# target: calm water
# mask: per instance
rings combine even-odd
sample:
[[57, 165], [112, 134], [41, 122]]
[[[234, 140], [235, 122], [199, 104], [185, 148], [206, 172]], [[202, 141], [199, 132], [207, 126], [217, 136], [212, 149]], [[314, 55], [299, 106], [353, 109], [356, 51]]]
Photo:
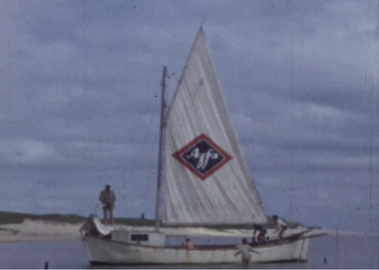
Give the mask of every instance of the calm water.
[[[379, 268], [379, 238], [372, 236], [341, 236], [339, 237], [328, 237], [312, 239], [310, 243], [307, 263], [266, 264], [258, 264], [249, 266], [252, 268], [348, 268]], [[49, 261], [49, 268], [92, 268], [88, 263], [85, 251], [81, 242], [61, 242], [59, 243], [14, 243], [0, 244], [0, 268], [36, 268], [43, 269], [45, 261]], [[240, 265], [218, 265], [211, 268], [238, 268]], [[171, 239], [169, 243], [179, 242], [177, 239]], [[195, 243], [201, 241], [198, 239], [192, 239]], [[152, 268], [150, 267], [140, 267], [143, 268]], [[161, 268], [168, 268], [166, 266]]]

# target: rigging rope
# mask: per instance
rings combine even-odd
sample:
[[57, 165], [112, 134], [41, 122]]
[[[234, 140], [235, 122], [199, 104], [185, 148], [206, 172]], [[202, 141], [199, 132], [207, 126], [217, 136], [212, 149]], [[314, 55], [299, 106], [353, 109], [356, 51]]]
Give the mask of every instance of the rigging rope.
[[[145, 116], [144, 113], [149, 105], [152, 103], [148, 102], [144, 107], [142, 111], [143, 112], [141, 117], [140, 117], [138, 121], [140, 122], [143, 118]], [[131, 138], [134, 139], [134, 135], [138, 129], [134, 129], [132, 133], [130, 134], [132, 135]], [[150, 121], [148, 126], [148, 130], [149, 129], [151, 125], [151, 121]], [[146, 139], [146, 136], [145, 136], [143, 141], [142, 141], [143, 143]], [[125, 183], [125, 181], [123, 186], [124, 188]], [[153, 97], [156, 98], [156, 95]], [[145, 135], [147, 134], [149, 133], [145, 133]], [[130, 171], [129, 169], [129, 173], [130, 175]], [[150, 100], [152, 98], [151, 96]]]
[[[144, 212], [146, 212], [147, 204], [147, 196], [150, 190], [151, 183], [150, 183], [152, 176], [157, 174], [153, 171], [155, 170], [148, 169], [149, 177], [148, 175], [145, 188], [144, 205]], [[154, 120], [154, 116], [150, 118], [149, 123], [148, 123], [146, 132], [142, 141], [143, 146], [140, 153], [145, 153], [145, 147], [149, 146], [150, 145], [145, 143], [148, 135], [150, 134], [153, 120]], [[125, 188], [127, 180], [131, 175], [133, 166], [132, 160], [129, 164], [128, 169], [124, 176], [124, 180], [121, 189], [122, 190]], [[180, 80], [176, 77], [176, 73], [184, 68], [180, 68], [175, 72], [174, 72], [167, 76], [168, 82], [172, 82], [171, 78], [175, 79], [178, 84]], [[140, 122], [145, 116], [144, 113], [149, 105], [151, 104], [150, 102], [152, 98], [157, 98], [157, 95], [153, 95], [149, 101], [144, 107], [142, 115], [139, 119]], [[127, 199], [127, 195], [123, 192], [120, 197], [122, 201], [126, 201]], [[170, 93], [170, 88], [168, 84], [166, 86], [166, 93]], [[134, 138], [135, 133], [136, 135], [136, 131], [135, 129], [132, 133], [132, 138]], [[157, 136], [154, 140], [155, 143], [157, 143]]]
[[[153, 119], [154, 121], [154, 116], [152, 116], [149, 121], [147, 125], [147, 128], [145, 132], [144, 138], [142, 139], [142, 143], [143, 145], [141, 150], [140, 153], [145, 153], [145, 147], [149, 146], [147, 145], [150, 145], [145, 143], [148, 135], [151, 134], [151, 130]], [[127, 179], [131, 176], [133, 165], [133, 161], [130, 161], [127, 173], [125, 173], [123, 184], [121, 188], [121, 190], [124, 190], [126, 185]], [[124, 193], [126, 192], [123, 192], [120, 197], [121, 197], [122, 201], [126, 201], [127, 199], [127, 194]], [[147, 184], [149, 184], [151, 177], [151, 170], [148, 170], [149, 176], [147, 180]], [[146, 104], [143, 111], [147, 110], [145, 109], [151, 104], [150, 102]], [[141, 121], [146, 115], [143, 115], [139, 120]], [[145, 201], [145, 211], [146, 209], [146, 199]], [[158, 96], [154, 95], [154, 99]], [[135, 134], [135, 130], [132, 134], [134, 135]]]

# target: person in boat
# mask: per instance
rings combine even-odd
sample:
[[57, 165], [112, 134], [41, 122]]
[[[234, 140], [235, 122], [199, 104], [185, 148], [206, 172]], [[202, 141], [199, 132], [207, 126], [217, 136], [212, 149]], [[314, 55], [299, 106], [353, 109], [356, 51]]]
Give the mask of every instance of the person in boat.
[[274, 232], [274, 235], [278, 230], [279, 232], [279, 240], [282, 240], [282, 236], [285, 231], [287, 228], [287, 224], [281, 219], [276, 215], [274, 215], [273, 218], [274, 221], [277, 226], [277, 228]]
[[241, 258], [243, 266], [247, 267], [249, 265], [251, 258], [251, 252], [258, 254], [262, 254], [253, 249], [250, 245], [247, 244], [247, 239], [243, 238], [245, 239], [242, 239], [242, 244], [238, 246], [239, 250], [234, 254], [235, 257], [240, 254], [241, 254]]
[[267, 232], [267, 228], [261, 225], [254, 225], [254, 231], [252, 239], [252, 244], [256, 243], [255, 240], [255, 236], [257, 231], [259, 232], [257, 237], [257, 241], [258, 243], [262, 243], [265, 242], [265, 236]]
[[189, 250], [193, 250], [195, 247], [192, 241], [188, 238], [187, 237], [185, 244], [184, 243], [185, 248]]
[[114, 225], [113, 224], [113, 209], [115, 208], [115, 204], [116, 198], [115, 193], [109, 188], [111, 188], [110, 185], [106, 185], [104, 190], [102, 190], [100, 194], [99, 199], [103, 204], [106, 204], [103, 207], [104, 219], [104, 223], [108, 222], [107, 221], [107, 212], [109, 211], [110, 224]]

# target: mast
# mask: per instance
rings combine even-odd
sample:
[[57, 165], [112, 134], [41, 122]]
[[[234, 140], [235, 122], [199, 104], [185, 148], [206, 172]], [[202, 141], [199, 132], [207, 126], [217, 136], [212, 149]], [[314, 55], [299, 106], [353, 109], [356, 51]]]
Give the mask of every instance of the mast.
[[161, 103], [160, 124], [159, 140], [158, 161], [157, 182], [156, 204], [155, 219], [155, 231], [159, 231], [159, 212], [160, 194], [161, 188], [162, 156], [162, 148], [163, 130], [164, 108], [165, 91], [166, 85], [165, 80], [167, 72], [167, 69], [165, 65], [163, 68], [163, 72], [161, 82], [162, 91], [161, 98]]

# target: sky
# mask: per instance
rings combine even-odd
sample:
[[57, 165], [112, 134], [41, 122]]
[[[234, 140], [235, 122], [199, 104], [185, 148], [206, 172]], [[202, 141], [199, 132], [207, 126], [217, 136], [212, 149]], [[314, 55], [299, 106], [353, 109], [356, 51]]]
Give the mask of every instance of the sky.
[[268, 215], [277, 214], [283, 218], [332, 230], [364, 232], [379, 232], [379, 122], [378, 118], [379, 90], [379, 0], [343, 0], [209, 1], [190, 0], [108, 1], [29, 1], [1, 0], [0, 5], [0, 164], [0, 210], [34, 213], [72, 213], [86, 216], [93, 212], [101, 191], [108, 182], [117, 195], [115, 217], [139, 217], [141, 213], [150, 218], [154, 218], [157, 166], [160, 101], [160, 82], [163, 64], [168, 66], [167, 101], [173, 95], [192, 44], [202, 22], [210, 51], [231, 117], [254, 182]]

